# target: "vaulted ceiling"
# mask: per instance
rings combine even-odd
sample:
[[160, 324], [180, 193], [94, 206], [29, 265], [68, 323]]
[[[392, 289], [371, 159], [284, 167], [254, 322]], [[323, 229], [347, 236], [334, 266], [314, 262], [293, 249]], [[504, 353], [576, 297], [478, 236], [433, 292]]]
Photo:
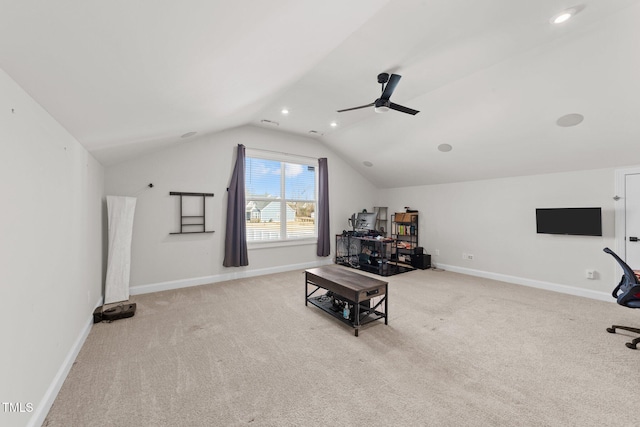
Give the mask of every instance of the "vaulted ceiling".
[[[639, 164], [640, 155], [640, 0], [584, 0], [580, 3], [561, 0], [268, 0], [211, 1], [98, 0], [0, 0], [0, 66], [102, 163], [108, 166], [164, 147], [190, 142], [181, 136], [193, 131], [201, 135], [251, 123], [306, 136], [330, 147], [379, 187], [395, 187]], [[377, 114], [373, 108], [337, 113], [341, 109], [368, 104], [380, 96], [382, 87], [376, 80], [381, 71], [402, 75], [390, 101], [421, 111], [414, 116], [394, 111]], [[585, 119], [575, 126], [559, 126], [557, 120], [568, 114], [579, 114]], [[571, 20], [555, 25], [550, 19], [570, 7], [575, 13]], [[453, 148], [446, 153], [437, 149], [444, 143]]]

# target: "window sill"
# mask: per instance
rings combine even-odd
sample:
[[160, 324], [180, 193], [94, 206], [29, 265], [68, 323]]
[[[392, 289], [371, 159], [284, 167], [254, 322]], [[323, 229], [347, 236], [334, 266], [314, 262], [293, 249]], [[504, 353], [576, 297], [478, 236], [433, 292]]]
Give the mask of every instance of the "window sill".
[[247, 250], [253, 250], [274, 248], [281, 247], [298, 246], [313, 245], [317, 245], [317, 240], [316, 238], [310, 239], [288, 240], [284, 241], [284, 240], [265, 242], [247, 242]]

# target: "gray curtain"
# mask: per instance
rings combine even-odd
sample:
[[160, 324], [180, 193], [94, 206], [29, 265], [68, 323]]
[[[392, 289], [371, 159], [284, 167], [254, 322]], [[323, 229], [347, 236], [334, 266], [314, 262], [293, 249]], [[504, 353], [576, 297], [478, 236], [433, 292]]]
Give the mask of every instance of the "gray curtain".
[[248, 260], [246, 238], [246, 212], [245, 189], [245, 148], [243, 144], [238, 145], [236, 162], [228, 190], [227, 218], [225, 242], [225, 254], [223, 264], [226, 267], [236, 267], [249, 265]]
[[319, 158], [319, 165], [318, 173], [319, 177], [319, 191], [317, 216], [318, 222], [318, 231], [317, 254], [319, 256], [325, 257], [330, 255], [331, 244], [329, 220], [329, 201], [328, 178], [327, 158]]

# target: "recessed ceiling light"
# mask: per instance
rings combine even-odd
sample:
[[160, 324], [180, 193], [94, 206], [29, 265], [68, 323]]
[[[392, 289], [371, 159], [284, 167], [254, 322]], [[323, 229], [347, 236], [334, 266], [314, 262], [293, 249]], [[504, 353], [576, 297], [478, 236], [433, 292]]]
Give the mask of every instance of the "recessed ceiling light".
[[554, 24], [560, 24], [565, 22], [572, 18], [575, 14], [577, 14], [580, 8], [581, 7], [575, 7], [573, 8], [567, 9], [555, 15], [551, 18], [550, 22]]
[[570, 113], [572, 114], [567, 114], [557, 119], [556, 124], [561, 127], [570, 127], [575, 126], [579, 124], [584, 120], [584, 116], [580, 114], [576, 113]]
[[287, 115], [289, 114], [289, 110], [285, 108], [284, 107], [281, 111], [281, 112], [283, 115]]
[[334, 121], [335, 122], [331, 122], [330, 125], [332, 127], [337, 127], [338, 123]]
[[443, 152], [447, 152], [451, 151], [453, 147], [449, 144], [441, 144], [437, 147], [439, 151]]
[[367, 167], [372, 167], [373, 165], [373, 163], [369, 161], [363, 161], [363, 165]]
[[555, 17], [552, 22], [555, 24], [559, 24], [568, 21], [572, 16], [572, 14], [567, 12], [565, 12]]
[[191, 131], [193, 132], [188, 132], [182, 135], [181, 134], [181, 138], [188, 138], [197, 134], [197, 132]]

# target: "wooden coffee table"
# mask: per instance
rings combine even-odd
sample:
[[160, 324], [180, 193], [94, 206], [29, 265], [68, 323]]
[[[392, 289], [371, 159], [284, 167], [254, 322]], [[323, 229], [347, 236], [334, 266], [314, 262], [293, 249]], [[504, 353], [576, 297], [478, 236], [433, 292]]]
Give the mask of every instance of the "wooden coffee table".
[[[356, 337], [358, 336], [359, 328], [363, 325], [379, 319], [384, 319], [384, 324], [388, 325], [388, 282], [366, 276], [336, 265], [330, 265], [321, 267], [305, 270], [305, 305], [312, 304], [334, 317], [354, 328]], [[341, 308], [343, 304], [348, 304], [350, 308], [350, 316], [346, 319]], [[371, 307], [373, 297], [383, 297]], [[321, 289], [329, 291], [317, 296], [313, 295]], [[309, 285], [316, 288], [309, 293]], [[384, 311], [380, 310], [384, 303]]]

